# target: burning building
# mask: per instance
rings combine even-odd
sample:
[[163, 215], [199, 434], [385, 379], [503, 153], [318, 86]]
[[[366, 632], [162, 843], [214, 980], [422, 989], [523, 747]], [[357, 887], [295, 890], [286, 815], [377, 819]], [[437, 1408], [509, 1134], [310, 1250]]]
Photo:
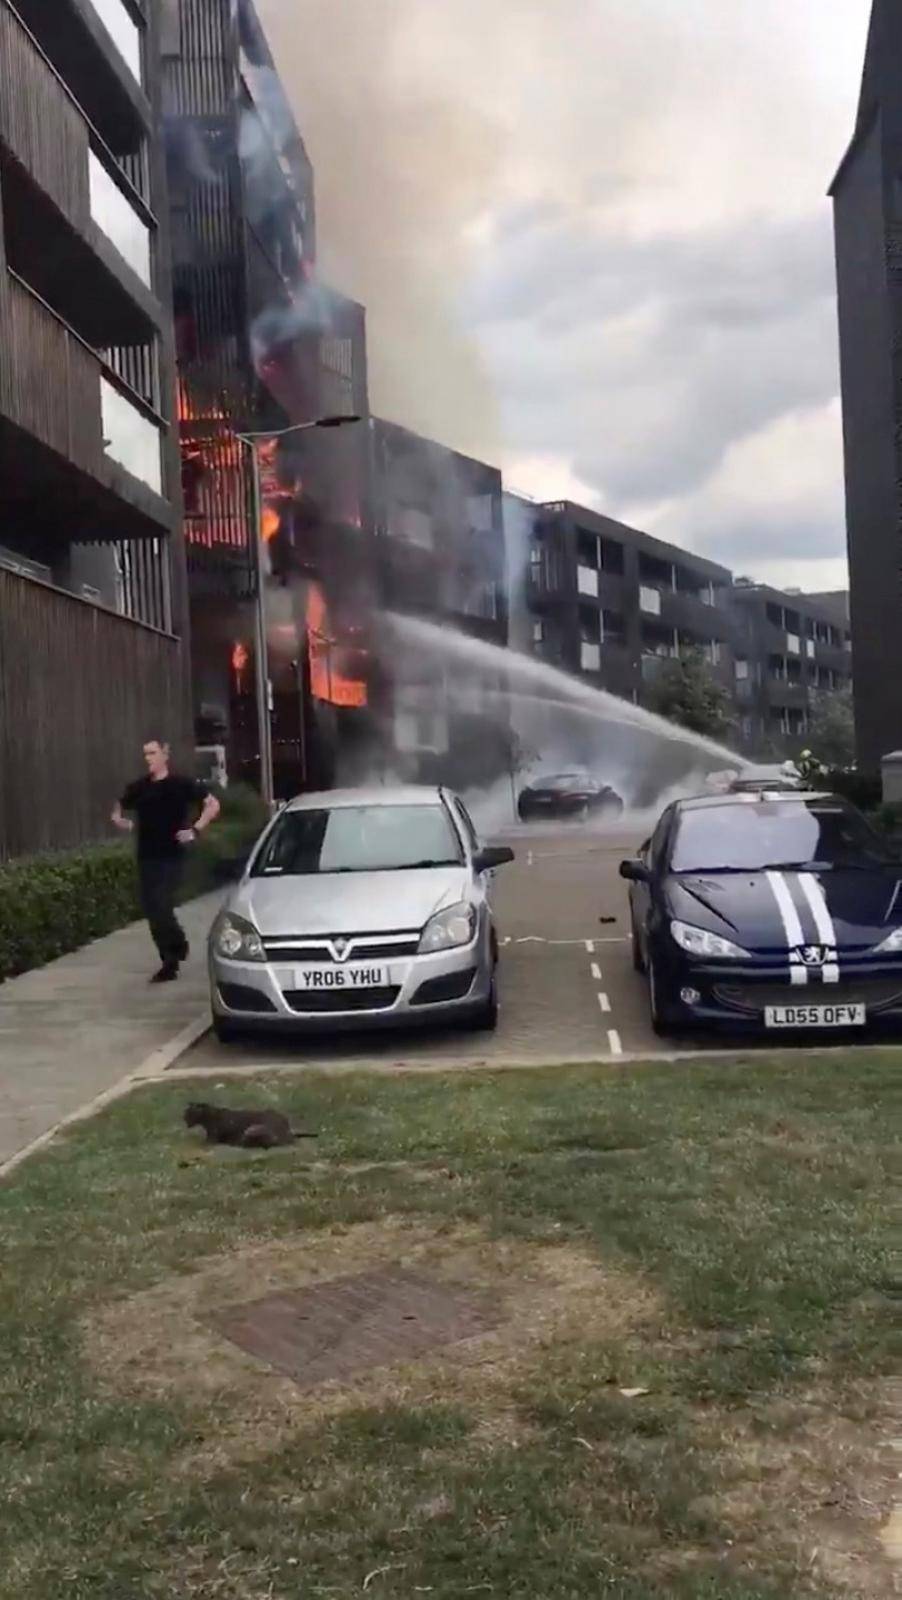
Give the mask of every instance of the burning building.
[[[251, 0], [171, 0], [165, 42], [165, 104], [171, 196], [183, 483], [193, 641], [194, 705], [198, 742], [224, 742], [233, 774], [256, 778], [260, 751], [250, 658], [259, 537], [268, 626], [272, 741], [277, 794], [331, 780], [344, 742], [354, 745], [367, 701], [366, 620], [370, 606], [367, 426], [284, 433], [326, 416], [368, 416], [364, 310], [317, 280], [314, 175]], [[281, 435], [259, 444], [259, 528], [255, 524], [250, 447], [236, 437], [247, 432]]]
[[135, 762], [143, 733], [166, 731], [177, 747], [189, 733], [183, 649], [186, 613], [175, 402], [166, 173], [159, 131], [160, 42], [158, 6], [111, 0], [0, 0], [0, 464], [0, 856], [88, 841], [106, 832], [110, 800]]

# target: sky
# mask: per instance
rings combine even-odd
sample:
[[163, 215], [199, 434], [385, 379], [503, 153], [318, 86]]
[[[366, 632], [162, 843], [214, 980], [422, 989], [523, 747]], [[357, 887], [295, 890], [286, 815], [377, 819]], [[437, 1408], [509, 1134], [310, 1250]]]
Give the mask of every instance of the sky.
[[376, 412], [503, 467], [508, 486], [540, 499], [571, 498], [725, 563], [739, 573], [809, 590], [845, 585], [841, 425], [831, 209], [825, 193], [852, 133], [871, 0], [566, 0], [260, 0], [261, 13], [316, 171], [320, 266], [323, 276], [367, 305], [372, 407]]

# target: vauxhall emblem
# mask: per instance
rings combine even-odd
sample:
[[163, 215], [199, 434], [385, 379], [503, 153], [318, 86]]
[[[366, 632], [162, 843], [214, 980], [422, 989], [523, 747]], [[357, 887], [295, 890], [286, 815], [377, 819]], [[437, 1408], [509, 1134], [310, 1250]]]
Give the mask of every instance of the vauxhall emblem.
[[350, 941], [345, 938], [337, 938], [332, 941], [332, 947], [335, 958], [339, 961], [344, 961], [350, 947]]

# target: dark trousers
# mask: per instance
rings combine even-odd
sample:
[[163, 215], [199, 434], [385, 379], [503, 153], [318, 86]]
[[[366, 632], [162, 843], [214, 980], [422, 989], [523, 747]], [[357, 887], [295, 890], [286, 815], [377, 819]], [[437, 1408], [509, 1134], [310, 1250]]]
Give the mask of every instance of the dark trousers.
[[185, 959], [188, 949], [186, 936], [175, 914], [175, 903], [181, 887], [183, 866], [181, 858], [138, 859], [139, 886], [141, 905], [162, 962], [178, 962]]

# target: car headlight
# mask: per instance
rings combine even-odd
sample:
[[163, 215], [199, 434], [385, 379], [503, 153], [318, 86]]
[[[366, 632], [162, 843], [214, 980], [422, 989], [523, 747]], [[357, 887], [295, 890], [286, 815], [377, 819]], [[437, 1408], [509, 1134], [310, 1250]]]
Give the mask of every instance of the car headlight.
[[460, 903], [441, 911], [431, 918], [424, 928], [419, 945], [419, 953], [431, 953], [468, 945], [475, 936], [477, 915], [475, 907], [467, 903]]
[[220, 915], [213, 932], [212, 941], [215, 953], [226, 959], [238, 961], [265, 962], [267, 958], [258, 930], [248, 921], [230, 911]]
[[891, 954], [902, 954], [902, 927], [894, 930], [876, 947], [874, 953], [882, 955]]
[[673, 938], [680, 948], [690, 955], [705, 958], [739, 960], [751, 958], [748, 951], [713, 933], [675, 920], [670, 923], [670, 930]]

